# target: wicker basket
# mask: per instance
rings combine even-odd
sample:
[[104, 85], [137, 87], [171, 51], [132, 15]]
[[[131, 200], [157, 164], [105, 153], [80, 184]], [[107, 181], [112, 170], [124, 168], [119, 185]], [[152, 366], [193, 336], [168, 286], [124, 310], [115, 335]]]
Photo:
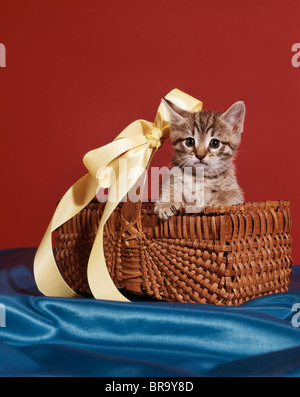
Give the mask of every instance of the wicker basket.
[[[128, 201], [119, 204], [105, 225], [104, 236], [104, 249], [108, 270], [117, 288], [128, 292], [166, 301], [208, 303], [213, 304], [238, 305], [250, 299], [268, 294], [288, 291], [289, 280], [292, 271], [290, 227], [291, 221], [288, 201], [270, 201], [215, 208], [207, 208], [200, 214], [186, 214], [182, 212], [164, 221], [154, 215], [152, 202], [133, 204]], [[77, 293], [87, 296], [91, 294], [87, 280], [87, 263], [104, 206], [105, 205], [93, 200], [85, 209], [59, 228], [56, 238], [57, 244], [57, 260], [61, 273], [66, 281]]]

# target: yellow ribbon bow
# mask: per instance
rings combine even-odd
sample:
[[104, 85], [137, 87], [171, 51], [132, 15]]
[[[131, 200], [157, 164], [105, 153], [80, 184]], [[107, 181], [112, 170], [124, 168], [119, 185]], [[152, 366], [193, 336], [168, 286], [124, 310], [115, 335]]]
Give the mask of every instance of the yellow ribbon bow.
[[[52, 232], [78, 213], [94, 198], [99, 187], [110, 187], [109, 193], [89, 258], [87, 269], [87, 276], [90, 289], [95, 298], [122, 301], [129, 301], [119, 291], [114, 284], [109, 274], [105, 261], [103, 246], [103, 232], [105, 223], [118, 204], [126, 195], [138, 180], [146, 168], [152, 155], [161, 145], [162, 141], [169, 136], [169, 116], [165, 105], [161, 102], [153, 123], [143, 120], [137, 120], [124, 129], [111, 143], [87, 153], [84, 157], [83, 161], [89, 172], [79, 180], [68, 190], [60, 201], [37, 251], [34, 260], [34, 275], [37, 286], [42, 293], [47, 296], [75, 297], [80, 296], [67, 285], [60, 273], [53, 254], [52, 243]], [[165, 97], [178, 106], [188, 111], [200, 111], [202, 107], [202, 102], [174, 88]], [[127, 161], [127, 167], [119, 167], [119, 160]], [[110, 175], [109, 170], [114, 170], [114, 179]]]

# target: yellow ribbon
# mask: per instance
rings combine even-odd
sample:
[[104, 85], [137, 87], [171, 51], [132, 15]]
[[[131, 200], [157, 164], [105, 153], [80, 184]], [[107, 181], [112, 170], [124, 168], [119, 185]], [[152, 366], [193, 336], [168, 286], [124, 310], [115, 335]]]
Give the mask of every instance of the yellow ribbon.
[[[60, 201], [37, 251], [34, 260], [34, 275], [37, 286], [42, 293], [47, 296], [75, 297], [79, 295], [68, 286], [60, 273], [53, 254], [52, 241], [52, 232], [78, 213], [94, 198], [99, 187], [110, 187], [109, 194], [88, 261], [87, 274], [90, 290], [95, 298], [122, 301], [128, 301], [115, 286], [109, 274], [105, 261], [103, 246], [103, 232], [105, 223], [116, 207], [138, 180], [146, 168], [152, 155], [161, 145], [163, 140], [169, 136], [169, 116], [165, 105], [161, 102], [153, 123], [143, 120], [137, 120], [124, 129], [111, 143], [87, 153], [84, 157], [83, 161], [89, 172], [79, 180], [68, 190]], [[166, 95], [167, 99], [183, 109], [190, 111], [200, 111], [203, 103], [179, 90], [175, 89]], [[119, 167], [119, 160], [127, 161], [127, 167]], [[108, 170], [113, 170], [114, 179]]]

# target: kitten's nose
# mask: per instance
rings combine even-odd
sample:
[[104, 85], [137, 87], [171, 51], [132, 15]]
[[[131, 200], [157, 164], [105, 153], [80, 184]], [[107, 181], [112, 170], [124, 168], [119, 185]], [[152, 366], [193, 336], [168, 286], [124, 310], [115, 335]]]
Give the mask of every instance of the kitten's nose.
[[196, 156], [199, 160], [203, 160], [207, 153], [205, 149], [205, 151], [203, 150], [199, 150], [196, 152]]

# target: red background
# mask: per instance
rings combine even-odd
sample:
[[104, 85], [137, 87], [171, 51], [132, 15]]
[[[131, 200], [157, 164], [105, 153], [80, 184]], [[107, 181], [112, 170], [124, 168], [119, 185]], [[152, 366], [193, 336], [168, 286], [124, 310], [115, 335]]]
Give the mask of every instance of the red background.
[[[237, 160], [238, 178], [248, 201], [287, 199], [291, 201], [293, 224], [293, 255], [295, 263], [300, 263], [298, 187], [299, 180], [300, 70], [291, 66], [292, 44], [300, 41], [299, 22], [300, 0], [196, 0], [112, 0], [108, 1], [94, 0], [0, 0], [0, 42], [6, 45], [8, 67], [0, 69], [1, 190], [0, 198], [1, 218], [0, 248], [7, 248], [38, 245], [54, 211], [56, 203], [70, 186], [87, 172], [82, 163], [82, 156], [88, 151], [108, 143], [131, 122], [140, 118], [152, 121], [162, 97], [173, 88], [178, 88], [202, 100], [205, 109], [226, 110], [235, 100], [244, 99], [247, 111], [244, 136]], [[152, 165], [165, 165], [171, 148], [167, 145], [157, 153]]]

